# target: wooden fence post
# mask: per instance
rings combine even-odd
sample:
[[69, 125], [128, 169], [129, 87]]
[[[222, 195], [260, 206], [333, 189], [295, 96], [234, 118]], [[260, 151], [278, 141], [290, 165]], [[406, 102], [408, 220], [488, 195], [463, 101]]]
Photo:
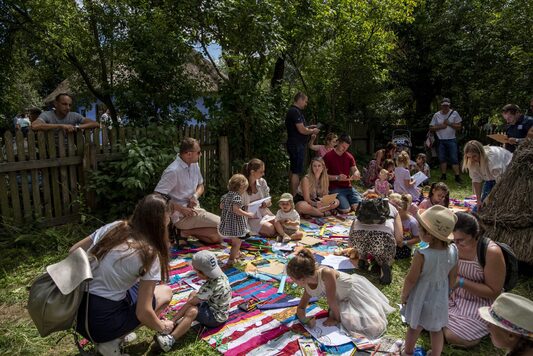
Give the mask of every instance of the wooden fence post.
[[228, 136], [219, 136], [219, 152], [220, 174], [220, 186], [225, 189], [228, 181], [230, 177], [230, 164], [229, 151]]
[[83, 161], [83, 173], [85, 180], [86, 185], [85, 186], [85, 191], [87, 204], [90, 209], [94, 209], [96, 206], [96, 197], [94, 191], [90, 191], [86, 188], [89, 181], [89, 177], [88, 176], [90, 171], [96, 170], [97, 166], [96, 155], [96, 145], [92, 143], [87, 142], [85, 145]]

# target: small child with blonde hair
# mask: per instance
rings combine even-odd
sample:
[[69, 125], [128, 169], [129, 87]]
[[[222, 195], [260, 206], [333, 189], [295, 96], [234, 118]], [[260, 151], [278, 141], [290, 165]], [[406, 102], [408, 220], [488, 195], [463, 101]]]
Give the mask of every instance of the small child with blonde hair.
[[402, 259], [411, 257], [411, 252], [414, 245], [420, 242], [419, 233], [419, 226], [417, 220], [409, 213], [412, 202], [412, 197], [408, 194], [401, 195], [397, 193], [391, 193], [388, 200], [397, 208], [402, 222], [403, 230], [403, 239], [402, 244], [397, 245], [395, 259]]
[[247, 218], [253, 218], [255, 214], [243, 210], [244, 206], [242, 196], [248, 187], [248, 180], [243, 174], [235, 174], [230, 179], [228, 183], [228, 192], [222, 196], [220, 205], [221, 211], [221, 219], [218, 227], [218, 231], [221, 236], [227, 238], [231, 238], [232, 244], [228, 261], [226, 266], [232, 266], [239, 255], [240, 248], [242, 241], [249, 237], [249, 228]]
[[388, 181], [389, 173], [386, 169], [381, 169], [378, 179], [376, 179], [374, 186], [374, 191], [375, 193], [381, 195], [379, 196], [387, 197], [390, 193], [390, 186]]
[[394, 192], [402, 194], [406, 193], [411, 195], [413, 200], [417, 202], [419, 201], [420, 194], [419, 190], [415, 187], [416, 183], [411, 177], [409, 170], [410, 162], [410, 158], [408, 152], [402, 151], [399, 155], [397, 159], [397, 166], [394, 171], [395, 173]]
[[413, 355], [415, 345], [420, 333], [424, 329], [430, 333], [432, 353], [433, 356], [440, 356], [444, 345], [444, 339], [443, 328], [448, 325], [448, 298], [451, 288], [455, 283], [457, 272], [458, 251], [453, 241], [453, 231], [458, 218], [451, 210], [440, 205], [436, 205], [415, 216], [420, 225], [420, 236], [423, 241], [427, 242], [429, 246], [424, 249], [416, 249], [414, 255], [410, 269], [405, 279], [400, 302], [405, 305], [405, 318], [409, 328], [406, 335], [404, 355]]
[[310, 149], [317, 152], [317, 156], [322, 157], [327, 153], [333, 149], [337, 143], [337, 140], [338, 136], [334, 133], [331, 132], [327, 134], [325, 141], [325, 145], [314, 145], [317, 135], [314, 134], [312, 135], [308, 145]]
[[299, 230], [300, 220], [300, 215], [295, 209], [293, 197], [290, 193], [283, 193], [279, 200], [279, 208], [274, 221], [274, 226], [278, 235], [277, 242], [288, 242], [292, 240], [301, 240], [304, 235], [303, 231]]

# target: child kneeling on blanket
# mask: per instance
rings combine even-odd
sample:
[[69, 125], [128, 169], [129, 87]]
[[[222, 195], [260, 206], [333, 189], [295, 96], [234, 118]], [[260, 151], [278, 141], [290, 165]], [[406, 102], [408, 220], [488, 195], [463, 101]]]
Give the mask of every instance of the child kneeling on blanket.
[[182, 306], [174, 318], [176, 326], [170, 334], [157, 334], [155, 338], [161, 349], [166, 352], [170, 350], [174, 344], [176, 340], [183, 336], [191, 327], [192, 322], [195, 320], [204, 326], [210, 328], [218, 327], [227, 321], [229, 314], [230, 303], [232, 296], [231, 288], [227, 277], [218, 265], [217, 259], [213, 253], [206, 250], [195, 253], [192, 259], [192, 266], [197, 273], [199, 278], [207, 280], [200, 288], [197, 292], [191, 292], [185, 305]]

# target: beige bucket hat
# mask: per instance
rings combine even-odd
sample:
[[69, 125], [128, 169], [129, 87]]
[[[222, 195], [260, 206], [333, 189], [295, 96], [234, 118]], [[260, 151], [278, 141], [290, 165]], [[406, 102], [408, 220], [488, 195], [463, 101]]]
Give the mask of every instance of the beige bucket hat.
[[426, 210], [421, 213], [417, 212], [416, 218], [422, 227], [432, 235], [442, 241], [449, 242], [453, 241], [453, 232], [457, 219], [456, 215], [449, 209], [440, 205], [435, 205]]
[[488, 322], [509, 331], [533, 340], [533, 301], [518, 295], [510, 293], [502, 293], [494, 302], [491, 307], [483, 307], [479, 308], [479, 313], [481, 317]]

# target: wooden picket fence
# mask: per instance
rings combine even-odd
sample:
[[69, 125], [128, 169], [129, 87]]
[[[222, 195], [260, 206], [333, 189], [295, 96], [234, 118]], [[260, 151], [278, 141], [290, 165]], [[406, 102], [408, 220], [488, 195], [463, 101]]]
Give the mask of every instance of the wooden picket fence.
[[[124, 127], [109, 129], [105, 128], [65, 133], [61, 130], [57, 131], [37, 132], [30, 131], [25, 138], [19, 130], [14, 137], [8, 130], [0, 140], [0, 210], [3, 222], [9, 222], [18, 225], [25, 223], [38, 221], [45, 226], [58, 225], [78, 220], [80, 204], [94, 205], [94, 194], [86, 189], [89, 171], [97, 169], [99, 162], [121, 159], [122, 154], [120, 149], [128, 140], [160, 133], [152, 133], [149, 128]], [[213, 137], [205, 125], [180, 127], [174, 132], [166, 133], [174, 136], [177, 143], [184, 137], [194, 137], [201, 142], [202, 154], [199, 163], [206, 185], [227, 182], [229, 175], [229, 157], [227, 137]], [[219, 159], [219, 169], [212, 171], [212, 160]]]

